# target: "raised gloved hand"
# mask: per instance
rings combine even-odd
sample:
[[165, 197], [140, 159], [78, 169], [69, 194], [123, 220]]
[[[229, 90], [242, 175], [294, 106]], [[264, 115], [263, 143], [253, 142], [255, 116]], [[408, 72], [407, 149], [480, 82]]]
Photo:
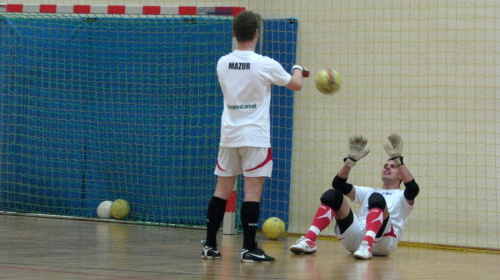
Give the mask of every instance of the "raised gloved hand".
[[405, 164], [403, 162], [403, 157], [401, 156], [403, 149], [403, 144], [402, 139], [400, 135], [396, 133], [392, 133], [388, 138], [389, 142], [390, 141], [391, 145], [387, 144], [384, 145], [384, 149], [385, 149], [390, 158], [390, 160], [393, 160], [397, 166]]
[[364, 157], [368, 154], [370, 150], [366, 148], [367, 140], [364, 136], [360, 135], [356, 135], [349, 137], [349, 152], [348, 157], [344, 159], [345, 164], [351, 167], [353, 167], [358, 160]]
[[309, 71], [306, 67], [299, 65], [294, 65], [292, 68], [292, 72], [291, 70], [292, 76], [295, 69], [297, 69], [301, 71], [302, 72], [302, 76], [305, 78], [309, 77], [310, 72]]

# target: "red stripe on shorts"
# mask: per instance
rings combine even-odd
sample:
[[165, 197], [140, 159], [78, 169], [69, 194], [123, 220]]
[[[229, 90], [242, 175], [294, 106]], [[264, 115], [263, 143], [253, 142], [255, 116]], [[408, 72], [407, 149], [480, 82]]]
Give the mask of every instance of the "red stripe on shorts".
[[225, 171], [219, 164], [218, 162], [217, 164], [217, 168], [223, 171]]
[[387, 233], [383, 234], [383, 237], [391, 236], [392, 237], [397, 238], [397, 237], [392, 226], [391, 227], [391, 231]]
[[271, 148], [268, 148], [268, 153], [266, 159], [261, 163], [255, 167], [250, 169], [244, 171], [251, 171], [255, 170], [264, 166], [270, 161], [272, 161], [272, 152]]

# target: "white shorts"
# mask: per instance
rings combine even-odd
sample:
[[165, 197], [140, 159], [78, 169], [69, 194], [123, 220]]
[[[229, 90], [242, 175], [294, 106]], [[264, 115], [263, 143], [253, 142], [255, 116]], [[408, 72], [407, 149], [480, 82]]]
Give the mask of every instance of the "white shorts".
[[[353, 213], [354, 215], [353, 222], [345, 232], [341, 235], [338, 225], [335, 225], [334, 234], [340, 241], [345, 248], [353, 254], [359, 247], [366, 234], [366, 223], [359, 220], [357, 216]], [[386, 256], [393, 252], [397, 247], [399, 239], [396, 235], [392, 226], [390, 217], [383, 233], [382, 237], [374, 239], [374, 244], [372, 249], [373, 255]]]
[[246, 177], [271, 177], [273, 164], [272, 157], [272, 152], [271, 148], [255, 147], [219, 147], [218, 162], [214, 174], [227, 177], [234, 176], [242, 174]]

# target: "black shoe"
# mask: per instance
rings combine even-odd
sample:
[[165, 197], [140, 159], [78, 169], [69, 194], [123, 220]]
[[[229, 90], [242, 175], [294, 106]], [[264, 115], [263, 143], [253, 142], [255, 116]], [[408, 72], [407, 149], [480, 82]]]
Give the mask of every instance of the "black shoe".
[[274, 258], [270, 256], [266, 255], [262, 249], [257, 247], [254, 251], [250, 252], [248, 249], [244, 248], [242, 249], [241, 256], [241, 262], [245, 263], [258, 262], [263, 262], [267, 263], [275, 261], [275, 258]]
[[217, 249], [217, 247], [212, 247], [207, 245], [205, 240], [202, 240], [201, 242], [203, 246], [203, 249], [201, 257], [203, 259], [219, 259], [221, 258], [221, 254]]

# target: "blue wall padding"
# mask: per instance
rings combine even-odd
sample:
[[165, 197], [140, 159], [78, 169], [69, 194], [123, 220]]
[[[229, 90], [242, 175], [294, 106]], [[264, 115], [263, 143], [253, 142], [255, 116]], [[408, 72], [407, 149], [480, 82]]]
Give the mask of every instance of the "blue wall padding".
[[[63, 19], [32, 19], [0, 20], [0, 80], [1, 84], [0, 131], [1, 158], [0, 206], [1, 210], [94, 217], [96, 208], [101, 201], [121, 198], [129, 201], [132, 209], [130, 219], [147, 222], [204, 225], [207, 205], [215, 186], [216, 178], [213, 174], [218, 149], [222, 98], [215, 71], [217, 58], [231, 51], [232, 19], [172, 18], [134, 18]], [[277, 216], [288, 222], [288, 206], [290, 185], [293, 93], [282, 87], [273, 87], [272, 125], [274, 164], [273, 178], [266, 181], [261, 218]], [[289, 71], [295, 61], [297, 22], [288, 19], [265, 21], [264, 54], [277, 59]]]

